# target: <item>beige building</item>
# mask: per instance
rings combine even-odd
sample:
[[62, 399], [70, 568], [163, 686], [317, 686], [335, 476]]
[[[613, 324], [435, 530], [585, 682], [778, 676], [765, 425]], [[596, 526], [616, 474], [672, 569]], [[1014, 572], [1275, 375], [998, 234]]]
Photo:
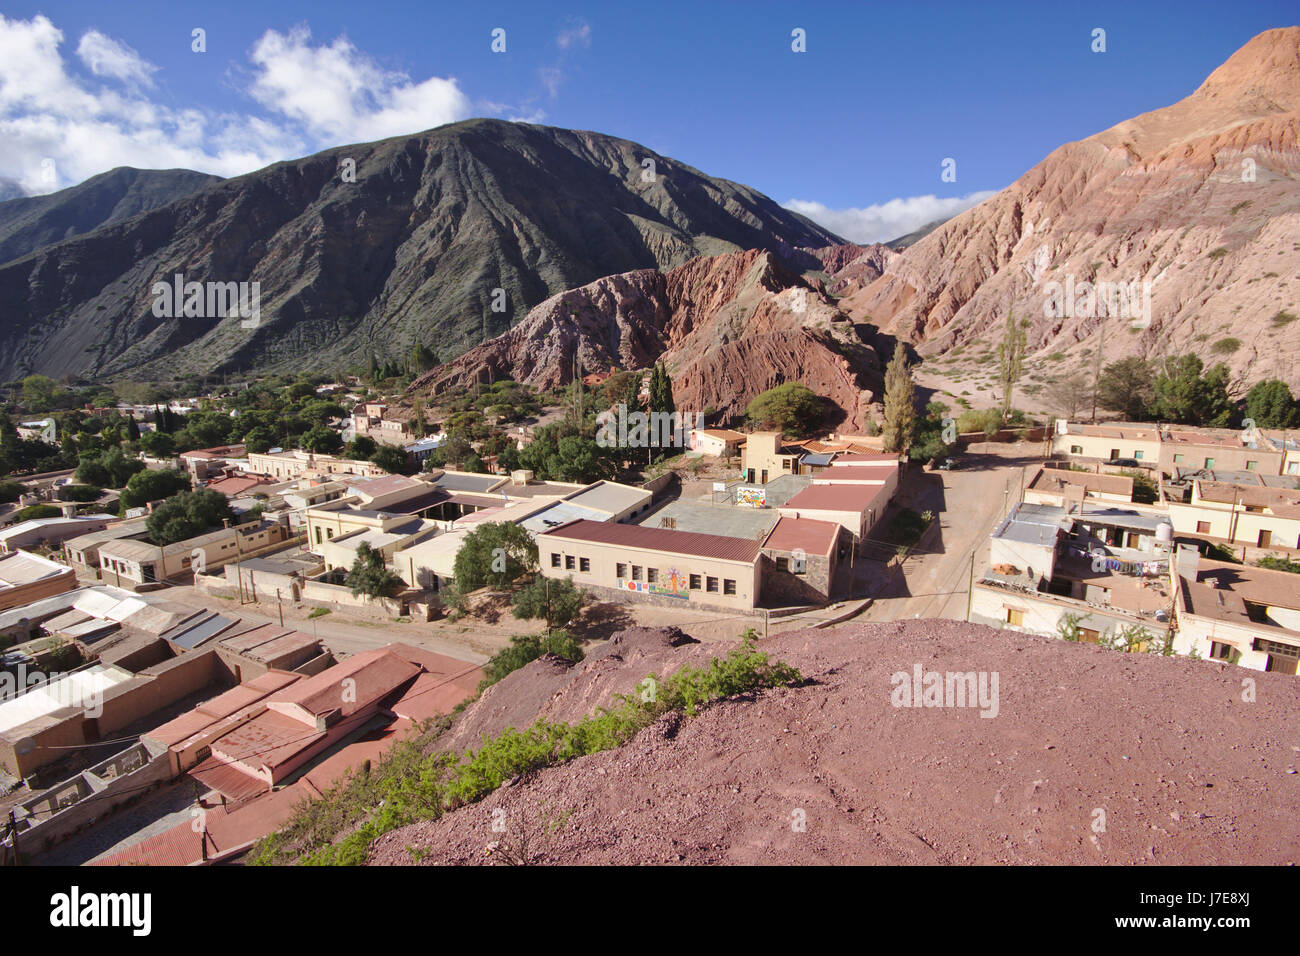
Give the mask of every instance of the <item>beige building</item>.
[[784, 474], [797, 474], [799, 457], [804, 453], [801, 447], [787, 445], [779, 432], [751, 432], [740, 446], [742, 476], [747, 483], [765, 484], [772, 479]]
[[386, 565], [397, 567], [401, 565], [394, 558], [401, 550], [439, 534], [439, 526], [434, 522], [406, 516], [394, 516], [402, 520], [379, 520], [375, 526], [355, 530], [328, 538], [313, 547], [322, 557], [326, 572], [340, 567], [344, 572], [351, 569], [356, 560], [361, 545], [365, 544], [381, 555]]
[[384, 476], [388, 473], [372, 462], [339, 458], [331, 455], [322, 455], [300, 450], [248, 453], [248, 469], [250, 473], [265, 475], [281, 480], [291, 480], [307, 477], [319, 477], [333, 475], [350, 475], [358, 477]]
[[599, 589], [609, 595], [618, 594], [631, 601], [643, 601], [674, 607], [752, 610], [761, 594], [759, 542], [722, 536], [581, 519], [537, 536], [541, 572], [548, 577], [569, 578], [582, 588]]
[[1232, 544], [1266, 548], [1300, 548], [1300, 490], [1260, 486], [1244, 486], [1223, 482], [1195, 480], [1189, 502], [1170, 501], [1168, 506], [1170, 518], [1176, 532], [1220, 539]]
[[221, 529], [164, 546], [154, 544], [145, 539], [144, 535], [105, 542], [99, 548], [99, 566], [101, 579], [119, 586], [130, 586], [162, 581], [192, 571], [211, 571], [228, 563], [259, 554], [286, 541], [289, 529], [277, 522], [263, 521]]
[[1178, 586], [1178, 634], [1175, 640], [1175, 651], [1186, 654], [1195, 651], [1201, 658], [1231, 662], [1251, 669], [1296, 675], [1300, 661], [1300, 593], [1293, 573], [1203, 559], [1192, 547], [1181, 547], [1175, 557]]
[[1172, 475], [1179, 471], [1207, 470], [1212, 471], [1247, 471], [1270, 475], [1281, 475], [1285, 456], [1281, 448], [1276, 448], [1261, 435], [1248, 435], [1245, 431], [1222, 429], [1189, 429], [1172, 426], [1162, 430], [1160, 466], [1163, 473]]
[[1120, 503], [1131, 503], [1133, 498], [1133, 479], [1125, 475], [1102, 474], [1054, 468], [1039, 468], [1025, 488], [1024, 501], [1037, 504], [1063, 505], [1068, 502], [1087, 500]]
[[880, 518], [892, 497], [897, 481], [896, 469], [891, 480], [878, 483], [819, 483], [822, 476], [814, 477], [814, 483], [789, 499], [778, 511], [784, 517], [815, 520], [840, 524], [851, 535], [855, 548], [861, 549], [866, 537]]
[[1057, 420], [1055, 434], [1052, 439], [1052, 455], [1061, 457], [1107, 461], [1118, 459], [1132, 459], [1155, 468], [1160, 460], [1161, 443], [1159, 430], [1154, 426], [1129, 423], [1094, 425]]
[[745, 441], [747, 436], [743, 433], [729, 429], [697, 429], [691, 429], [689, 436], [689, 448], [702, 454], [722, 458], [734, 457], [739, 452], [740, 444]]

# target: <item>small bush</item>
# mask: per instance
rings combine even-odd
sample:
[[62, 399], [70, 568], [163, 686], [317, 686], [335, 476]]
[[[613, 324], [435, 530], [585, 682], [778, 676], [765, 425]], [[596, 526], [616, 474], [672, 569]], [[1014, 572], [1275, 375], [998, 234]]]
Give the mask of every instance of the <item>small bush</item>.
[[1207, 255], [1207, 257], [1213, 260], [1219, 259], [1226, 255], [1228, 251], [1226, 247], [1218, 247], [1210, 251]]

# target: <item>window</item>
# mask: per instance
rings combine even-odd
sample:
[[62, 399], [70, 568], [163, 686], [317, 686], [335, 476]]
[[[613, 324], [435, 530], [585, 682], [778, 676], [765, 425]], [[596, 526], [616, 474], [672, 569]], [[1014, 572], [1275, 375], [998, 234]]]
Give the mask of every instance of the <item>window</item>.
[[1230, 660], [1234, 649], [1232, 645], [1223, 642], [1211, 641], [1210, 658], [1218, 660]]
[[702, 580], [700, 575], [696, 574], [689, 574], [689, 589], [694, 590], [700, 589], [702, 585]]
[[706, 580], [706, 591], [712, 593], [717, 593], [719, 589], [719, 581], [716, 577], [708, 576]]
[[1015, 626], [1022, 626], [1024, 621], [1024, 610], [1012, 608], [1006, 608], [1006, 623]]
[[579, 558], [579, 570], [582, 572], [590, 572], [591, 568], [590, 563], [590, 559], [585, 557]]
[[1100, 644], [1100, 633], [1098, 629], [1083, 628], [1079, 628], [1079, 641], [1085, 643]]
[[315, 528], [315, 540], [317, 544], [322, 543], [322, 530], [319, 526]]
[[559, 568], [561, 565], [561, 557], [559, 553], [551, 553], [551, 567], [555, 568]]
[[1185, 459], [1183, 454], [1176, 454], [1172, 457], [1175, 464], [1179, 464], [1184, 463]]
[[1246, 463], [1246, 470], [1251, 471], [1257, 470], [1258, 466], [1258, 460], [1248, 460]]
[[576, 566], [576, 556], [572, 555], [565, 555], [565, 570], [574, 570]]
[[1075, 455], [1079, 455], [1083, 454], [1083, 447], [1079, 445], [1070, 445], [1070, 454]]
[[1215, 459], [1212, 457], [1206, 457], [1204, 461], [1204, 468], [1211, 471], [1215, 466]]
[[647, 583], [657, 583], [658, 579], [658, 568], [647, 568], [646, 573], [646, 579]]
[[1197, 534], [1208, 534], [1210, 531], [1210, 522], [1206, 521], [1197, 521]]
[[627, 578], [627, 565], [623, 563], [616, 563], [616, 575], [618, 579], [623, 580]]
[[788, 571], [789, 567], [789, 560], [784, 557], [777, 557], [775, 561], [777, 569], [781, 571]]
[[723, 593], [726, 595], [736, 595], [736, 582], [732, 579], [724, 579], [723, 584]]
[[637, 581], [641, 581], [642, 579], [643, 567], [634, 565], [632, 567], [632, 580]]
[[1144, 456], [1144, 452], [1141, 450], [1135, 450], [1134, 455], [1134, 460], [1142, 460]]

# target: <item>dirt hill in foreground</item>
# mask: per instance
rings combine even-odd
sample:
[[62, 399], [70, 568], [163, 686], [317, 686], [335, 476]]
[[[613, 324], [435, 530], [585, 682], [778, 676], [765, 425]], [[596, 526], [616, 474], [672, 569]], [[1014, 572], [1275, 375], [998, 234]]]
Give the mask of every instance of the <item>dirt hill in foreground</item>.
[[[1132, 655], [953, 621], [908, 621], [783, 634], [762, 645], [775, 657], [797, 666], [811, 683], [717, 704], [693, 719], [663, 719], [626, 745], [512, 782], [480, 803], [379, 838], [372, 852], [373, 864], [558, 863], [842, 863], [1287, 864], [1300, 858], [1300, 684], [1293, 678], [1204, 661]], [[727, 649], [714, 644], [674, 645], [672, 634], [646, 629], [629, 633], [572, 669], [539, 660], [502, 681], [464, 714], [452, 734], [461, 746], [541, 711], [552, 719], [576, 720], [616, 692], [630, 692], [652, 670], [664, 675], [686, 661], [697, 664]], [[921, 670], [998, 674], [997, 716], [984, 719], [979, 708], [897, 708], [891, 705], [891, 674]], [[1254, 702], [1243, 701], [1243, 680], [1254, 681]]]

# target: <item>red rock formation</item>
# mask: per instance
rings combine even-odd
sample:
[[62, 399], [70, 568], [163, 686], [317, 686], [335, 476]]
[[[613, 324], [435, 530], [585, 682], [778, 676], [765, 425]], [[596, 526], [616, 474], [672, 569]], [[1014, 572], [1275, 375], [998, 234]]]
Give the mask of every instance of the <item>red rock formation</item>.
[[755, 395], [784, 382], [799, 381], [831, 400], [838, 410], [830, 416], [834, 424], [855, 428], [864, 426], [880, 371], [874, 351], [859, 338], [848, 318], [823, 294], [766, 251], [754, 250], [696, 259], [666, 272], [643, 270], [611, 276], [552, 297], [533, 309], [514, 329], [421, 376], [411, 387], [412, 392], [435, 396], [479, 380], [510, 378], [544, 390], [572, 382], [576, 355], [579, 374], [598, 369], [643, 369], [662, 359], [673, 375], [677, 408], [692, 411], [716, 410], [722, 420], [737, 420]]
[[[973, 341], [996, 342], [1009, 307], [1031, 322], [1029, 348], [1040, 353], [1065, 352], [1071, 365], [1108, 319], [1096, 315], [1045, 316], [1050, 282], [1151, 282], [1151, 327], [1131, 332], [1128, 321], [1110, 320], [1104, 346], [1107, 361], [1128, 354], [1156, 355], [1195, 351], [1208, 361], [1226, 360], [1241, 384], [1274, 375], [1300, 387], [1300, 376], [1288, 360], [1300, 346], [1300, 326], [1278, 313], [1300, 314], [1300, 75], [1300, 27], [1263, 32], [1239, 50], [1189, 97], [1167, 108], [1144, 114], [1079, 142], [1064, 145], [1002, 192], [945, 224], [885, 264], [884, 275], [840, 302], [846, 312], [918, 344], [923, 355], [934, 355]], [[1235, 351], [1214, 343], [1231, 338], [1241, 341]]]

